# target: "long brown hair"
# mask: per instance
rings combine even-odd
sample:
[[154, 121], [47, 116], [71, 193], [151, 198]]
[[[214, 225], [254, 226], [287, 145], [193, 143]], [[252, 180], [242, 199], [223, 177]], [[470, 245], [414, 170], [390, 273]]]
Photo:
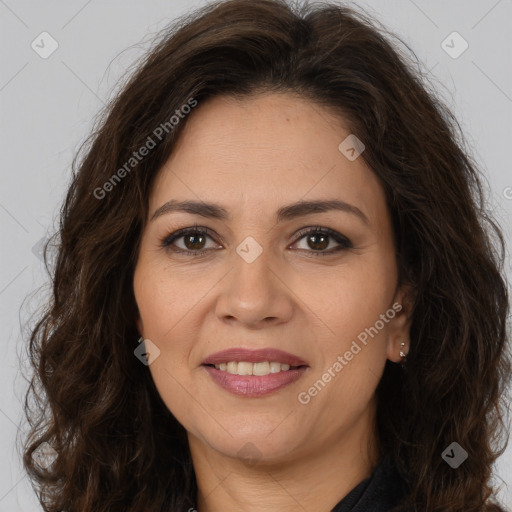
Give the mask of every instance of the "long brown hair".
[[[147, 214], [149, 191], [156, 174], [169, 156], [186, 121], [182, 106], [222, 94], [245, 98], [257, 92], [291, 92], [337, 112], [366, 147], [362, 157], [382, 181], [393, 223], [400, 283], [410, 283], [415, 295], [410, 349], [405, 369], [388, 361], [377, 391], [377, 423], [380, 452], [389, 454], [411, 489], [400, 511], [504, 511], [492, 502], [494, 491], [489, 482], [494, 461], [505, 449], [504, 395], [511, 370], [506, 321], [509, 302], [503, 270], [504, 242], [499, 228], [487, 211], [477, 165], [468, 152], [458, 122], [416, 69], [409, 55], [391, 40], [395, 37], [362, 12], [335, 4], [292, 5], [282, 0], [229, 0], [208, 5], [167, 28], [108, 107], [73, 162], [73, 175], [61, 213], [51, 301], [32, 329], [29, 348], [34, 371], [25, 406], [31, 429], [24, 443], [24, 463], [38, 491], [45, 511], [90, 512], [146, 512], [183, 511], [194, 505], [197, 488], [185, 431], [161, 401], [148, 370], [134, 356], [138, 336], [132, 278]], [[440, 455], [455, 441], [469, 454], [463, 464], [453, 470]], [[54, 462], [45, 469], [34, 461], [33, 453], [45, 441], [56, 451]], [[134, 151], [151, 144], [148, 154], [134, 162]]]

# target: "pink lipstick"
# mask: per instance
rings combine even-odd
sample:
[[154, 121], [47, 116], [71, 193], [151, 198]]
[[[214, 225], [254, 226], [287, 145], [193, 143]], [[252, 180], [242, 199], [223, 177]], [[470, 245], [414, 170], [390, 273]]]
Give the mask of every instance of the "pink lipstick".
[[310, 366], [306, 362], [297, 356], [277, 349], [259, 349], [255, 350], [240, 348], [232, 348], [210, 355], [203, 361], [202, 365], [214, 381], [222, 388], [238, 396], [251, 397], [261, 397], [274, 392], [298, 380]]

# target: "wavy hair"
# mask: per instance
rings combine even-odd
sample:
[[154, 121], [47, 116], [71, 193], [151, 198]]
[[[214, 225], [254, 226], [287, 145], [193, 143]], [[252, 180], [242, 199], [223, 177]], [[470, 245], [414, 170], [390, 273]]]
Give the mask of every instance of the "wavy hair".
[[[25, 413], [31, 428], [23, 444], [24, 464], [46, 512], [149, 512], [184, 511], [195, 504], [197, 487], [185, 431], [162, 401], [148, 372], [133, 355], [138, 339], [133, 279], [141, 237], [147, 219], [149, 193], [156, 174], [171, 153], [187, 117], [169, 129], [169, 120], [193, 98], [199, 103], [220, 94], [244, 99], [262, 92], [294, 93], [337, 114], [367, 147], [362, 157], [382, 182], [393, 224], [400, 283], [408, 283], [414, 292], [410, 350], [405, 368], [388, 361], [377, 389], [377, 424], [380, 453], [389, 453], [408, 485], [408, 494], [396, 511], [429, 512], [503, 512], [491, 483], [493, 464], [505, 449], [509, 437], [505, 425], [505, 395], [512, 371], [507, 330], [509, 300], [503, 268], [505, 246], [501, 229], [488, 211], [480, 173], [454, 116], [429, 83], [408, 46], [365, 13], [342, 5], [292, 3], [281, 0], [228, 0], [209, 4], [169, 25], [129, 74], [73, 160], [72, 177], [60, 214], [60, 226], [53, 239], [58, 249], [51, 275], [52, 293], [46, 307], [30, 328], [29, 357], [34, 370], [25, 399]], [[454, 440], [469, 454], [464, 463], [454, 471], [440, 456]], [[56, 452], [55, 462], [44, 469], [32, 455], [46, 441]], [[130, 169], [125, 165], [151, 137], [155, 146]], [[158, 139], [154, 130], [166, 125], [165, 135]]]

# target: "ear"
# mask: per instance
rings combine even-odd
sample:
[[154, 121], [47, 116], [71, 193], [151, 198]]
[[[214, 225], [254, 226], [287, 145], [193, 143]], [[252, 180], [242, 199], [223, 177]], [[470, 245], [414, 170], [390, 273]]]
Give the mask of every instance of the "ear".
[[136, 323], [139, 335], [142, 337], [144, 337], [143, 332], [144, 331], [142, 319], [141, 318], [139, 314], [136, 320]]
[[[412, 321], [413, 305], [413, 291], [411, 286], [407, 285], [402, 285], [397, 291], [394, 297], [392, 308], [395, 312], [395, 316], [390, 321], [388, 326], [387, 347], [387, 358], [392, 361], [398, 363], [402, 361], [400, 354], [401, 349], [407, 354], [410, 348], [410, 329]], [[401, 347], [401, 342], [405, 342], [405, 346]]]

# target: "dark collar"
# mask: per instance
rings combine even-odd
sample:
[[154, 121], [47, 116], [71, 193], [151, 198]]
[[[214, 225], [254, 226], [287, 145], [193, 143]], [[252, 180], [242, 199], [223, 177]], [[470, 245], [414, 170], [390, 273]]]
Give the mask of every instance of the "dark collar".
[[375, 467], [371, 476], [362, 481], [354, 488], [333, 508], [331, 512], [387, 512], [391, 510], [407, 492], [407, 488], [405, 483], [392, 462], [391, 455], [388, 453], [381, 461], [379, 465]]

